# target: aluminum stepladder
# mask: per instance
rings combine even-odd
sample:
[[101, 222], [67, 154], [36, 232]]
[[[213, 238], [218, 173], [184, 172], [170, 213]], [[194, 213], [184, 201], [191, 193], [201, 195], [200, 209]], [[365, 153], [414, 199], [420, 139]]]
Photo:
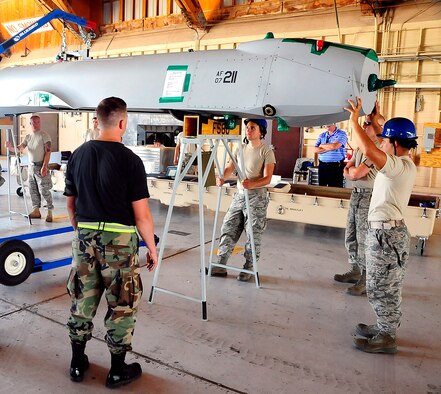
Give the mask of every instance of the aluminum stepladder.
[[[158, 260], [158, 265], [155, 271], [151, 290], [149, 298], [149, 303], [153, 302], [154, 295], [156, 291], [180, 297], [194, 302], [201, 303], [202, 309], [202, 319], [207, 321], [206, 288], [205, 244], [204, 203], [203, 205], [204, 190], [204, 186], [208, 177], [213, 162], [215, 162], [218, 169], [223, 169], [219, 176], [223, 177], [226, 162], [227, 152], [233, 162], [238, 174], [239, 179], [244, 179], [243, 173], [241, 168], [244, 168], [244, 160], [240, 136], [197, 135], [197, 137], [187, 138], [183, 138], [181, 148], [177, 169], [177, 173], [174, 180], [172, 193], [162, 237]], [[188, 296], [174, 291], [161, 288], [157, 286], [160, 270], [167, 242], [167, 238], [173, 211], [177, 190], [180, 183], [189, 170], [196, 155], [199, 163], [198, 174], [199, 213], [200, 251], [200, 268], [201, 290], [201, 299]], [[248, 271], [241, 268], [229, 266], [221, 266], [235, 270], [247, 272], [255, 275], [256, 281], [256, 286], [259, 287], [259, 282], [252, 225], [252, 220], [248, 193], [245, 189], [246, 206], [249, 213], [248, 230], [252, 247], [253, 265], [255, 271]], [[211, 274], [211, 265], [218, 265], [211, 262], [213, 257], [217, 223], [221, 199], [221, 194], [222, 188], [218, 187], [218, 192], [215, 216], [213, 227], [213, 235], [210, 256], [210, 265], [207, 273]], [[208, 141], [211, 148], [211, 154], [204, 172], [202, 168], [202, 148], [204, 141]], [[195, 144], [196, 148], [184, 169], [182, 169], [187, 144]], [[241, 166], [238, 165], [229, 146], [230, 141], [239, 143], [239, 158], [241, 162]], [[223, 165], [220, 167], [217, 159], [217, 150], [221, 142], [225, 148], [223, 159]]]
[[32, 225], [32, 222], [29, 216], [29, 209], [27, 199], [26, 189], [24, 186], [24, 182], [22, 172], [20, 168], [19, 153], [17, 147], [18, 146], [15, 134], [15, 130], [19, 130], [18, 120], [18, 116], [16, 114], [13, 119], [13, 126], [6, 126], [7, 134], [7, 140], [9, 140], [9, 132], [10, 134], [16, 159], [16, 166], [22, 188], [24, 200], [25, 209], [26, 213], [16, 212], [11, 209], [11, 171], [10, 160], [11, 154], [8, 148], [6, 149], [7, 155], [7, 161], [8, 183], [8, 210], [10, 218], [12, 214], [18, 214], [28, 219], [29, 225]]

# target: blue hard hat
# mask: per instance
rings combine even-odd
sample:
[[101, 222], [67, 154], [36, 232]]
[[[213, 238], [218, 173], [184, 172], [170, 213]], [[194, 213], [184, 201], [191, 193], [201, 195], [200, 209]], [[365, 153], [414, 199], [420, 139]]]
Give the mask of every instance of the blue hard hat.
[[413, 122], [406, 118], [398, 117], [388, 120], [384, 125], [383, 130], [381, 134], [377, 134], [378, 137], [387, 138], [415, 139], [417, 139], [415, 126]]
[[246, 125], [250, 122], [256, 123], [257, 124], [266, 131], [267, 127], [267, 121], [264, 119], [253, 119], [249, 118], [244, 120], [245, 125]]

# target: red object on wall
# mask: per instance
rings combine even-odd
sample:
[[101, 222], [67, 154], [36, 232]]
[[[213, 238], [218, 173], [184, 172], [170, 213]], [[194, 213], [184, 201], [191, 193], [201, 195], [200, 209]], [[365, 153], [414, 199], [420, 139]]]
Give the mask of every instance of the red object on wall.
[[354, 150], [350, 144], [348, 143], [347, 142], [346, 151], [346, 160], [344, 161], [348, 161], [352, 158], [354, 151]]

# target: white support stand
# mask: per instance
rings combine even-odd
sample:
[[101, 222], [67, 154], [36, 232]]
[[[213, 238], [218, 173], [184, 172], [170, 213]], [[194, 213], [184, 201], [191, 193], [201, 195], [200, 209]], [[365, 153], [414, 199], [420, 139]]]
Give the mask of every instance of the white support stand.
[[[239, 179], [244, 179], [244, 175], [241, 168], [244, 168], [244, 160], [240, 136], [198, 135], [200, 136], [189, 138], [183, 138], [177, 170], [173, 185], [173, 189], [170, 202], [162, 237], [158, 260], [158, 265], [155, 271], [151, 290], [149, 298], [149, 303], [153, 302], [154, 294], [157, 291], [180, 297], [195, 302], [201, 303], [202, 309], [202, 319], [207, 321], [206, 290], [205, 240], [204, 225], [204, 206], [203, 202], [204, 194], [204, 186], [208, 177], [213, 162], [215, 162], [218, 170], [222, 169], [221, 176], [223, 176], [226, 162], [226, 155], [228, 154], [233, 162], [238, 174]], [[165, 249], [178, 186], [188, 172], [196, 155], [199, 163], [198, 172], [199, 215], [200, 249], [200, 263], [201, 295], [200, 299], [192, 297], [173, 291], [158, 287], [157, 285], [161, 266]], [[224, 267], [234, 270], [247, 272], [255, 275], [257, 288], [259, 283], [252, 225], [252, 220], [249, 202], [248, 190], [245, 190], [246, 207], [249, 213], [248, 228], [252, 248], [253, 266], [255, 271], [249, 271], [236, 267], [221, 265]], [[215, 216], [208, 274], [211, 274], [211, 265], [218, 265], [211, 262], [212, 261], [221, 194], [221, 189], [219, 186]], [[211, 154], [204, 172], [202, 165], [202, 148], [204, 141], [208, 141], [211, 148]], [[196, 144], [196, 149], [184, 169], [182, 168], [187, 144]], [[238, 142], [241, 166], [236, 162], [228, 145], [230, 142]], [[223, 165], [220, 167], [217, 159], [217, 150], [221, 142], [225, 146], [225, 151], [223, 161]]]
[[21, 187], [22, 187], [25, 210], [26, 213], [17, 212], [12, 210], [11, 203], [11, 178], [10, 157], [10, 153], [9, 149], [6, 149], [7, 155], [8, 186], [8, 208], [10, 219], [12, 214], [16, 214], [20, 215], [24, 217], [29, 221], [29, 225], [33, 225], [31, 219], [29, 216], [29, 211], [26, 192], [26, 188], [24, 186], [24, 182], [20, 166], [18, 146], [15, 136], [14, 130], [19, 130], [18, 123], [18, 117], [14, 115], [14, 126], [7, 129], [7, 135], [6, 139], [9, 140], [9, 131], [10, 133], [12, 142], [16, 159], [16, 167], [20, 180]]

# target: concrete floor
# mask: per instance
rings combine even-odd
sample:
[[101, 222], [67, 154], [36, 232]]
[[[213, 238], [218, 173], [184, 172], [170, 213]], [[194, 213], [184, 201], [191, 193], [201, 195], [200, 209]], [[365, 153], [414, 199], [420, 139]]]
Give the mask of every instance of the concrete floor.
[[[413, 248], [403, 293], [403, 322], [398, 334], [399, 352], [395, 355], [370, 355], [357, 350], [352, 346], [354, 326], [359, 322], [374, 323], [374, 315], [365, 297], [353, 297], [345, 294], [346, 285], [332, 281], [333, 274], [347, 270], [344, 230], [271, 220], [264, 235], [260, 271], [262, 286], [257, 290], [254, 283], [237, 283], [234, 271], [226, 278], [209, 278], [207, 282], [208, 321], [202, 321], [200, 304], [158, 292], [152, 304], [147, 302], [154, 275], [143, 269], [144, 296], [134, 336], [133, 351], [127, 358], [142, 363], [143, 378], [117, 391], [135, 393], [355, 393], [441, 393], [441, 292], [440, 279], [441, 236], [430, 236], [423, 257]], [[65, 323], [69, 313], [69, 300], [65, 288], [69, 266], [33, 274], [23, 283], [14, 287], [0, 286], [0, 393], [99, 393], [108, 391], [104, 386], [110, 359], [104, 339], [103, 319], [105, 308], [103, 303], [96, 317], [94, 336], [86, 348], [92, 366], [81, 384], [69, 381], [70, 348]], [[170, 229], [178, 232], [169, 235], [158, 286], [200, 299], [198, 211], [194, 208], [175, 208]], [[22, 217], [14, 216], [10, 221], [7, 211], [6, 184], [0, 190], [0, 237], [68, 225], [64, 199], [61, 193], [54, 193], [56, 221], [51, 224], [36, 219], [31, 229]], [[71, 233], [28, 242], [39, 259], [48, 260], [69, 256]], [[156, 224], [156, 233], [161, 236], [168, 208], [152, 200], [151, 205]], [[206, 238], [211, 236], [213, 218], [212, 213], [206, 213]], [[23, 199], [13, 194], [13, 208], [23, 210]], [[241, 253], [232, 257], [231, 264], [242, 265]]]

